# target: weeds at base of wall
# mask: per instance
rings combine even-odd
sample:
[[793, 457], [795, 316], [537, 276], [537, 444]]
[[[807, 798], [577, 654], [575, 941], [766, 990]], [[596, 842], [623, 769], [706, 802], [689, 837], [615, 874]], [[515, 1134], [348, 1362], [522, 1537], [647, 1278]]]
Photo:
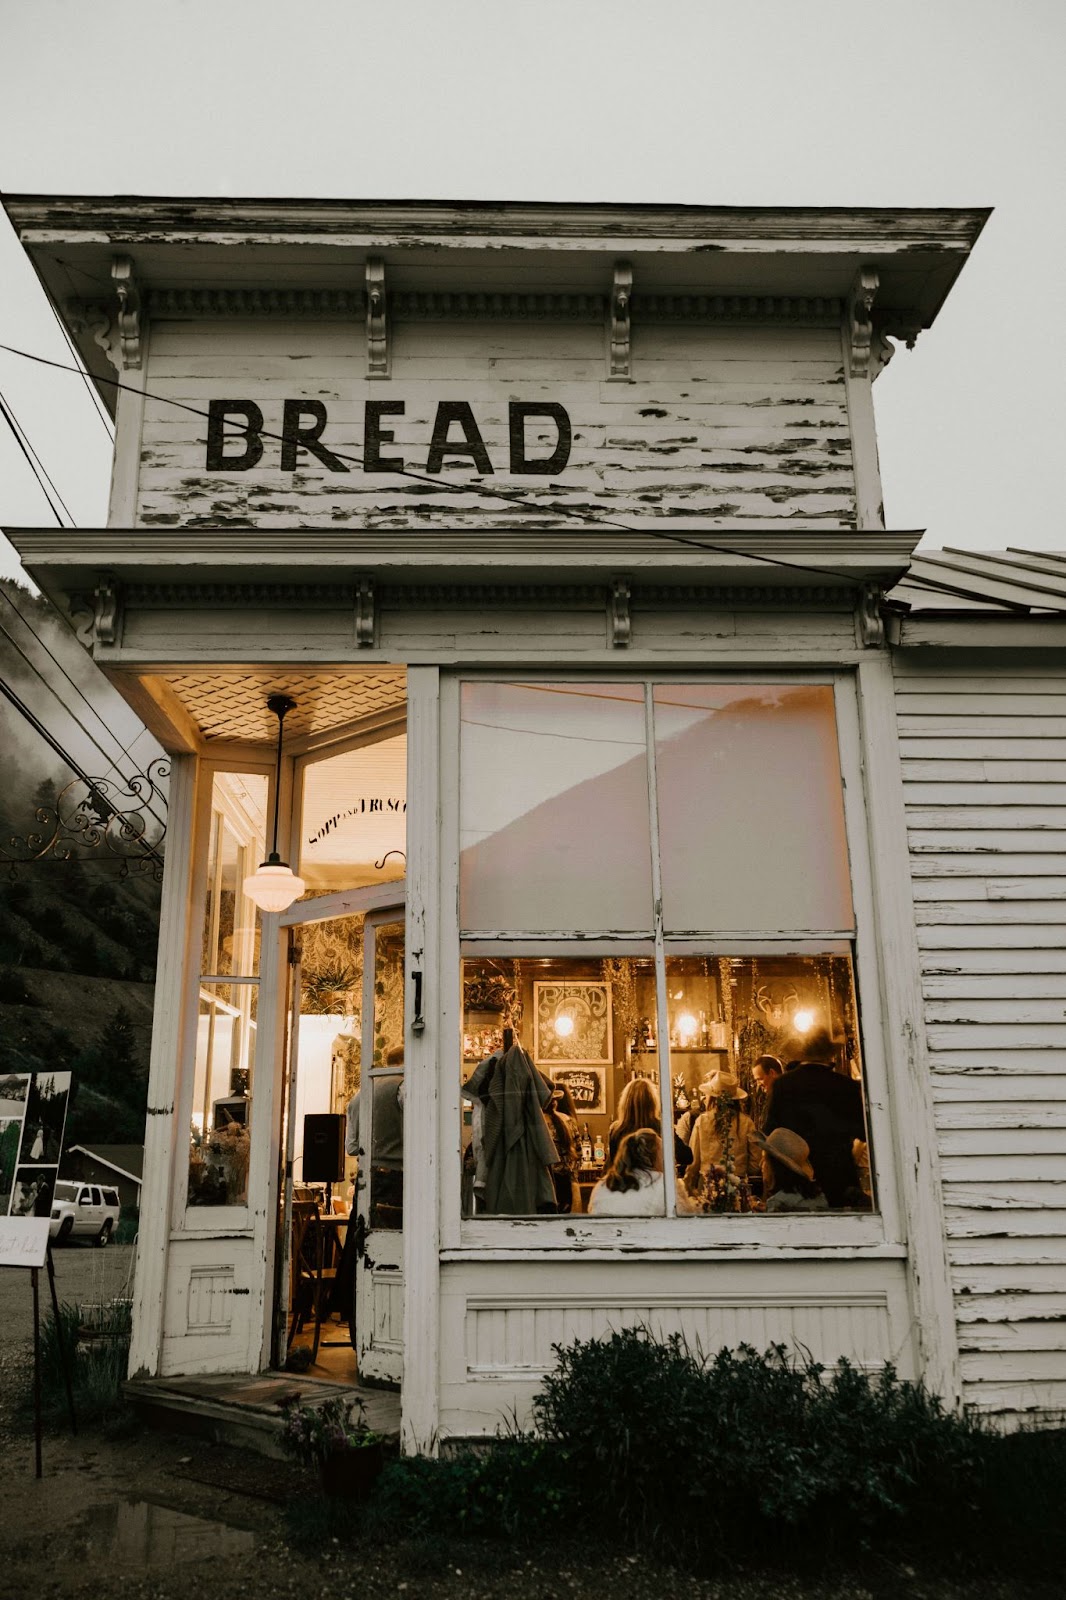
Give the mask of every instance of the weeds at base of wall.
[[[121, 1300], [84, 1307], [65, 1302], [60, 1305], [62, 1344], [71, 1372], [75, 1413], [79, 1428], [84, 1422], [99, 1425], [108, 1433], [119, 1434], [133, 1426], [133, 1414], [123, 1395], [130, 1344], [130, 1302]], [[41, 1372], [42, 1416], [54, 1428], [69, 1427], [69, 1415], [60, 1344], [53, 1312], [49, 1310], [41, 1320]], [[33, 1380], [31, 1367], [18, 1400], [22, 1412], [33, 1412]]]
[[774, 1347], [761, 1355], [746, 1346], [705, 1359], [676, 1338], [661, 1344], [631, 1329], [601, 1341], [556, 1348], [558, 1363], [534, 1405], [538, 1436], [516, 1434], [441, 1461], [407, 1459], [390, 1464], [357, 1520], [354, 1538], [467, 1539], [556, 1542], [585, 1527], [609, 1548], [633, 1550], [705, 1575], [759, 1565], [807, 1571], [910, 1561], [929, 1570], [1040, 1577], [1060, 1576], [1066, 1561], [1066, 1524], [1060, 1510], [1066, 1471], [1066, 1432], [1000, 1435], [970, 1416], [950, 1413], [920, 1385], [900, 1380], [890, 1368], [870, 1376], [843, 1361], [830, 1370]]

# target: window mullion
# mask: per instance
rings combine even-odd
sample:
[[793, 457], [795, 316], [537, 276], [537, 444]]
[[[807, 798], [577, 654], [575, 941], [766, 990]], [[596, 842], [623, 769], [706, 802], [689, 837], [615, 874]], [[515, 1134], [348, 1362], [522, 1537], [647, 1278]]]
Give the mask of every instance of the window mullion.
[[666, 982], [657, 804], [653, 693], [652, 684], [645, 682], [644, 689], [652, 886], [654, 921], [654, 947], [657, 1017], [656, 1030], [661, 1116], [660, 1116], [666, 1208], [666, 1216], [676, 1216], [676, 1176], [673, 1139], [673, 1107], [670, 1071], [668, 1001]]

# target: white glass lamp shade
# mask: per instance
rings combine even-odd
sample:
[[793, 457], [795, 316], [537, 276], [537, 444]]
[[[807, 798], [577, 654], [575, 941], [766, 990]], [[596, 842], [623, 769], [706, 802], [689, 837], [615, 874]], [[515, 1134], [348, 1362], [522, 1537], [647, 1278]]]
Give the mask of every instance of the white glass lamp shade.
[[243, 892], [261, 911], [275, 914], [284, 911], [303, 894], [305, 887], [304, 880], [293, 872], [289, 866], [275, 858], [260, 865], [255, 873], [244, 879]]

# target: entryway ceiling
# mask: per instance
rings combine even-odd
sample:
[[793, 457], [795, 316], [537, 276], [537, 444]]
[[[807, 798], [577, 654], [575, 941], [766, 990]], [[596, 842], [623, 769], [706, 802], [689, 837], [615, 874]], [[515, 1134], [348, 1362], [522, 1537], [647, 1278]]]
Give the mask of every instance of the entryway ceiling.
[[239, 742], [272, 744], [277, 738], [277, 721], [267, 708], [267, 697], [275, 692], [289, 695], [297, 704], [285, 719], [285, 738], [325, 734], [392, 709], [402, 712], [406, 697], [406, 674], [403, 668], [382, 668], [349, 673], [322, 671], [262, 669], [233, 674], [220, 670], [160, 674], [155, 681], [176, 697], [196, 724], [205, 743]]

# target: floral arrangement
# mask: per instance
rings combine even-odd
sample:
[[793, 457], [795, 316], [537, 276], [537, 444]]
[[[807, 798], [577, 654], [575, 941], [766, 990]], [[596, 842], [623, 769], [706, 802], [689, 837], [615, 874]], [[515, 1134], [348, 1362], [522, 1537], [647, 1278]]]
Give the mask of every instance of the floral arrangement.
[[358, 1400], [351, 1402], [338, 1397], [317, 1406], [301, 1405], [295, 1400], [284, 1406], [285, 1418], [282, 1442], [287, 1453], [308, 1466], [320, 1467], [331, 1457], [382, 1445], [382, 1435], [372, 1430], [367, 1422], [363, 1403]]

